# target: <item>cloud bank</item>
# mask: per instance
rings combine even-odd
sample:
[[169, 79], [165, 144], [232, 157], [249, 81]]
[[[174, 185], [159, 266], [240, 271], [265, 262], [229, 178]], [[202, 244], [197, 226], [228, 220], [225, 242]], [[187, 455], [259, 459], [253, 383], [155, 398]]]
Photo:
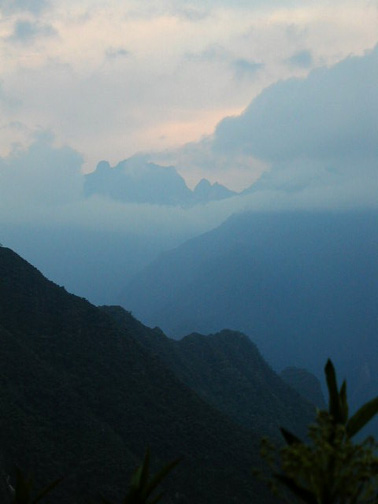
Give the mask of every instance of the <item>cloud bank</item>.
[[378, 114], [378, 46], [362, 56], [352, 56], [333, 66], [313, 70], [306, 78], [281, 81], [269, 87], [256, 97], [241, 115], [226, 118], [219, 123], [213, 135], [196, 144], [190, 144], [171, 155], [170, 162], [175, 158], [185, 160], [188, 167], [197, 170], [201, 162], [203, 168], [218, 170], [233, 172], [233, 163], [240, 162], [239, 173], [251, 174], [255, 177], [262, 176], [250, 189], [255, 195], [259, 192], [278, 191], [294, 200], [306, 192], [309, 198], [308, 205], [315, 204], [315, 200], [310, 198], [310, 188], [320, 205], [337, 206], [336, 199], [344, 205], [349, 201], [351, 205], [376, 205], [378, 186], [378, 129], [376, 125]]
[[339, 209], [378, 206], [378, 130], [375, 125], [378, 114], [378, 46], [362, 56], [348, 58], [334, 66], [314, 70], [305, 79], [292, 79], [275, 84], [261, 93], [240, 116], [228, 117], [219, 123], [213, 136], [174, 151], [154, 156], [177, 158], [180, 162], [177, 166], [184, 174], [195, 166], [198, 171], [229, 174], [230, 181], [244, 171], [258, 179], [243, 195], [189, 209], [143, 204], [128, 204], [97, 196], [85, 198], [83, 192], [83, 157], [71, 147], [59, 146], [51, 135], [41, 133], [28, 148], [16, 148], [8, 155], [0, 159], [0, 198], [1, 222], [23, 222], [85, 227], [143, 234], [192, 236], [218, 225], [232, 213], [249, 209], [277, 211], [290, 208], [325, 209]]
[[[104, 0], [92, 1], [0, 0], [2, 19], [0, 30], [0, 80], [3, 94], [8, 99], [0, 101], [1, 126], [0, 157], [11, 152], [14, 141], [30, 146], [33, 139], [30, 133], [39, 128], [52, 131], [61, 145], [66, 144], [82, 153], [86, 171], [92, 171], [100, 159], [108, 159], [112, 165], [141, 151], [172, 149], [188, 142], [197, 142], [203, 135], [211, 135], [216, 125], [223, 117], [240, 113], [249, 101], [269, 85], [289, 77], [306, 76], [311, 69], [339, 61], [349, 54], [360, 54], [377, 42], [377, 20], [375, 3], [368, 0], [323, 0], [303, 2], [296, 0], [277, 1], [271, 0], [209, 1], [185, 0]], [[16, 133], [13, 124], [22, 125]]]

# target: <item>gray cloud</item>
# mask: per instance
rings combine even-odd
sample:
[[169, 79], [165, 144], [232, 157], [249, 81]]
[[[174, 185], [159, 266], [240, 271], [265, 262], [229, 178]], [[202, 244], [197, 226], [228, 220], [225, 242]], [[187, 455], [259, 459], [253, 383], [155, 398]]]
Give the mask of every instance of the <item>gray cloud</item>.
[[224, 47], [219, 44], [212, 44], [202, 51], [197, 53], [187, 53], [185, 56], [186, 59], [190, 61], [210, 63], [215, 62], [228, 62], [231, 58], [229, 54]]
[[16, 213], [21, 207], [31, 209], [35, 206], [50, 206], [71, 203], [81, 198], [83, 181], [80, 171], [83, 160], [79, 153], [68, 147], [54, 148], [53, 143], [53, 138], [48, 132], [40, 133], [28, 149], [15, 149], [8, 157], [0, 158], [0, 198], [2, 202]]
[[36, 21], [32, 22], [27, 20], [18, 20], [14, 26], [14, 30], [12, 34], [8, 39], [13, 42], [23, 43], [21, 44], [29, 43], [34, 40], [40, 37], [51, 37], [56, 35], [56, 30], [50, 25], [46, 24], [42, 24]]
[[219, 44], [212, 44], [202, 51], [197, 53], [187, 53], [185, 56], [185, 60], [202, 63], [219, 63], [228, 65], [231, 69], [236, 79], [239, 79], [255, 77], [258, 71], [262, 69], [265, 66], [261, 63], [249, 60], [245, 58], [237, 58], [229, 51]]
[[256, 73], [264, 67], [263, 63], [259, 63], [251, 61], [244, 59], [237, 59], [232, 62], [232, 67], [235, 73], [235, 77], [238, 79], [247, 77], [248, 78], [255, 77]]
[[233, 188], [232, 178], [247, 181], [250, 172], [250, 184], [260, 176], [259, 180], [253, 184], [245, 204], [253, 208], [263, 208], [318, 207], [335, 208], [353, 206], [378, 206], [378, 129], [376, 125], [378, 114], [378, 46], [362, 56], [348, 58], [330, 68], [325, 67], [312, 71], [307, 78], [282, 81], [264, 90], [241, 115], [226, 118], [218, 124], [213, 136], [185, 146], [164, 156], [171, 162], [179, 161], [178, 167], [185, 167], [180, 173], [189, 175], [205, 170], [212, 181], [217, 174], [221, 182]]
[[294, 53], [287, 61], [290, 65], [302, 68], [310, 68], [313, 62], [313, 57], [311, 51], [307, 50], [304, 50]]
[[46, 9], [47, 9], [50, 4], [50, 0], [0, 0], [0, 10], [6, 14], [10, 14], [18, 12], [28, 12], [37, 15]]
[[128, 57], [130, 55], [130, 51], [129, 51], [123, 47], [110, 47], [106, 49], [105, 54], [106, 59], [111, 60], [115, 59]]
[[184, 239], [217, 226], [234, 211], [235, 206], [225, 201], [188, 209], [159, 205], [118, 202], [104, 196], [93, 196], [85, 198], [83, 190], [84, 177], [81, 171], [83, 160], [78, 152], [68, 147], [54, 147], [54, 137], [47, 132], [41, 132], [27, 149], [16, 148], [11, 154], [0, 159], [0, 224], [31, 224], [36, 227], [41, 226], [74, 226], [81, 228], [122, 232], [171, 239], [175, 244], [179, 238]]
[[280, 205], [304, 207], [378, 207], [378, 129], [375, 122], [378, 112], [378, 47], [361, 57], [350, 57], [331, 68], [322, 68], [314, 71], [305, 79], [293, 79], [275, 84], [261, 93], [240, 116], [223, 120], [216, 129], [212, 146], [214, 152], [237, 156], [241, 153], [253, 156], [270, 163], [271, 167], [251, 188], [252, 205], [265, 205], [269, 200], [276, 207]]
[[250, 105], [241, 116], [225, 118], [216, 128], [213, 148], [219, 151], [238, 152], [248, 153], [259, 158], [272, 162], [292, 160], [299, 158], [311, 158], [318, 159], [335, 158], [339, 159], [376, 157], [378, 153], [378, 129], [375, 124], [378, 113], [378, 46], [362, 57], [351, 57], [330, 68], [322, 68], [315, 70], [305, 79], [293, 79], [278, 83], [263, 91]]

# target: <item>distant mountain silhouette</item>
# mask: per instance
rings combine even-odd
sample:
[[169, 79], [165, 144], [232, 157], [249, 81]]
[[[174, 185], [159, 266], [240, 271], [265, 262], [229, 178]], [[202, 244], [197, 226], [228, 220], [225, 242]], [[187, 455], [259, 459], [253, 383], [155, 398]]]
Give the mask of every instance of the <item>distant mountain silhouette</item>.
[[161, 327], [168, 335], [178, 338], [191, 332], [211, 333], [229, 327], [249, 335], [272, 365], [278, 370], [291, 365], [303, 367], [321, 377], [324, 363], [328, 357], [332, 357], [341, 376], [350, 377], [352, 401], [359, 402], [375, 395], [378, 388], [378, 338], [378, 281], [378, 213], [373, 211], [322, 212], [294, 212], [248, 213], [234, 216], [216, 229], [192, 240], [163, 255], [135, 277], [124, 292], [124, 304], [148, 325]]
[[102, 161], [98, 164], [94, 172], [85, 175], [84, 191], [86, 196], [97, 194], [116, 200], [133, 203], [143, 203], [176, 206], [190, 206], [200, 203], [228, 198], [236, 193], [217, 183], [212, 185], [205, 179], [201, 180], [193, 192], [188, 188], [184, 180], [173, 166], [166, 167], [145, 161], [143, 157], [134, 157], [122, 161], [112, 168], [108, 162]]
[[202, 179], [196, 186], [193, 191], [193, 195], [195, 200], [199, 202], [206, 202], [216, 200], [221, 200], [233, 196], [237, 194], [224, 186], [218, 183], [211, 184], [207, 179]]
[[[37, 487], [60, 476], [65, 476], [64, 482], [55, 490], [52, 497], [54, 503], [93, 501], [100, 493], [118, 501], [126, 489], [127, 477], [141, 459], [145, 449], [149, 445], [157, 464], [182, 456], [183, 461], [166, 484], [167, 494], [165, 502], [227, 503], [233, 500], [240, 502], [269, 502], [273, 500], [262, 484], [251, 477], [251, 468], [260, 464], [258, 453], [259, 437], [267, 429], [262, 429], [261, 418], [282, 407], [282, 420], [292, 421], [296, 404], [299, 417], [307, 418], [308, 406], [263, 364], [258, 352], [240, 335], [224, 333], [207, 341], [201, 336], [193, 336], [183, 342], [177, 356], [186, 368], [181, 374], [173, 352], [176, 344], [170, 344], [161, 332], [148, 329], [120, 309], [99, 309], [50, 282], [37, 270], [8, 248], [2, 247], [0, 251], [0, 357], [1, 381], [0, 478], [12, 477], [14, 464], [34, 474]], [[231, 379], [230, 390], [239, 390], [240, 403], [257, 400], [267, 406], [267, 412], [256, 412], [257, 421], [248, 423], [252, 429], [242, 428], [232, 412], [235, 400], [228, 405], [230, 417], [215, 406], [222, 400], [222, 390], [216, 390], [216, 380], [209, 384], [209, 404], [194, 390], [206, 383], [206, 367], [200, 353], [207, 348], [214, 361], [207, 364], [223, 389], [224, 379]], [[244, 360], [243, 371], [237, 374], [236, 365]], [[192, 341], [200, 354], [196, 358], [191, 349]], [[233, 363], [233, 369], [222, 369], [222, 363]], [[0, 494], [1, 502], [7, 502], [7, 495]], [[249, 352], [240, 356], [240, 346]], [[224, 357], [215, 359], [218, 349]], [[256, 382], [253, 386], [254, 365]], [[193, 357], [193, 371], [189, 366]], [[0, 484], [0, 492], [4, 491], [4, 485]], [[286, 397], [291, 397], [286, 408]], [[202, 375], [195, 376], [200, 368]], [[249, 354], [254, 362], [248, 362]]]

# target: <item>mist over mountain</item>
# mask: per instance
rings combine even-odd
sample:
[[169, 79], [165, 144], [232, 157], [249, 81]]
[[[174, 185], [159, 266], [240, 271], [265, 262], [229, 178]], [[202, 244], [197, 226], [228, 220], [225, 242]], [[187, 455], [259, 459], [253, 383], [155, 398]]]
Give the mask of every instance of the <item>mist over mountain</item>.
[[167, 167], [148, 162], [142, 157], [137, 156], [118, 163], [113, 169], [107, 161], [101, 161], [93, 172], [85, 175], [84, 192], [86, 196], [98, 194], [115, 200], [132, 203], [142, 203], [154, 205], [185, 206], [190, 206], [201, 203], [228, 198], [236, 194], [218, 183], [212, 184], [204, 178], [200, 181], [193, 191], [188, 188], [184, 180], [173, 166]]
[[324, 361], [331, 356], [342, 375], [350, 378], [352, 399], [358, 401], [375, 394], [378, 385], [375, 370], [378, 365], [377, 314], [378, 298], [378, 214], [374, 211], [350, 211], [346, 212], [314, 212], [248, 213], [235, 216], [216, 229], [192, 240], [162, 256], [143, 271], [130, 283], [124, 293], [123, 304], [150, 326], [159, 326], [171, 336], [178, 338], [191, 332], [210, 333], [226, 328], [239, 330], [249, 335], [276, 370], [293, 365], [306, 368], [320, 377]]

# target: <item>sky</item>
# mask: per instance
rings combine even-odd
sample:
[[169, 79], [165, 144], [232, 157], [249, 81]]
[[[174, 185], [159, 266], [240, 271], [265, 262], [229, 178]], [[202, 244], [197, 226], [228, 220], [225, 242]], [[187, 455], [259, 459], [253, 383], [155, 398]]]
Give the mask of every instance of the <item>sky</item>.
[[[124, 284], [127, 267], [130, 275], [153, 255], [220, 225], [229, 216], [239, 211], [334, 210], [378, 208], [378, 0], [64, 0], [0, 0], [0, 241], [20, 253], [53, 280], [65, 285], [73, 292], [88, 296], [97, 280], [98, 292], [114, 290], [115, 280]], [[120, 202], [103, 195], [84, 197], [84, 174], [95, 170], [98, 163], [106, 159], [112, 167], [132, 156], [166, 166], [174, 165], [192, 189], [203, 177], [238, 191], [246, 190], [242, 195], [189, 208]], [[119, 244], [129, 245], [129, 253], [119, 248]]]
[[30, 145], [43, 131], [52, 134], [57, 147], [68, 146], [83, 156], [82, 170], [89, 173], [102, 158], [113, 164], [140, 152], [154, 153], [156, 159], [182, 162], [181, 173], [192, 186], [203, 176], [226, 183], [234, 189], [241, 189], [255, 180], [266, 167], [266, 162], [243, 155], [229, 159], [225, 152], [217, 156], [207, 153], [207, 164], [184, 154], [182, 147], [186, 144], [195, 144], [212, 136], [222, 118], [239, 115], [265, 89], [275, 83], [295, 77], [306, 77], [314, 68], [328, 67], [351, 55], [362, 55], [378, 42], [378, 2], [373, 0], [239, 0], [147, 0], [74, 0], [1, 0], [0, 41], [0, 101], [1, 119], [0, 156], [7, 156], [15, 149]]
[[[377, 164], [378, 128], [378, 0], [185, 0], [65, 0], [0, 0], [0, 222], [48, 222], [159, 233], [186, 226], [189, 235], [214, 227], [233, 212], [251, 208], [261, 209], [377, 206], [378, 181]], [[240, 192], [254, 183], [253, 191], [241, 197], [193, 209], [173, 209], [123, 204], [98, 197], [83, 199], [83, 174], [94, 170], [99, 161], [108, 160], [112, 166], [129, 157], [142, 154], [148, 160], [175, 167], [192, 188], [203, 176]]]

